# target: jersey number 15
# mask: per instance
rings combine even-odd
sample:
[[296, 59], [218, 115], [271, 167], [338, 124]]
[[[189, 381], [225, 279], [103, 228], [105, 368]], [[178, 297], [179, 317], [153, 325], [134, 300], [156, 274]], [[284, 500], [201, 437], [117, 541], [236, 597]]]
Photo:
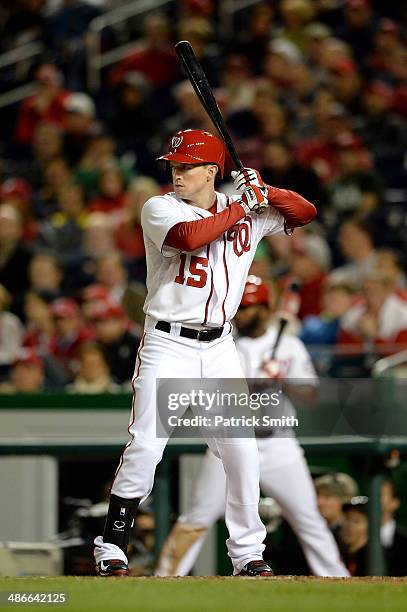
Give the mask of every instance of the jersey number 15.
[[179, 274], [174, 279], [176, 283], [183, 285], [186, 280], [186, 285], [199, 288], [203, 288], [205, 286], [207, 279], [207, 272], [205, 268], [207, 268], [209, 263], [207, 258], [200, 257], [192, 255], [190, 259], [188, 272], [189, 272], [188, 276], [185, 275], [185, 269], [187, 256], [185, 253], [181, 253], [180, 258]]

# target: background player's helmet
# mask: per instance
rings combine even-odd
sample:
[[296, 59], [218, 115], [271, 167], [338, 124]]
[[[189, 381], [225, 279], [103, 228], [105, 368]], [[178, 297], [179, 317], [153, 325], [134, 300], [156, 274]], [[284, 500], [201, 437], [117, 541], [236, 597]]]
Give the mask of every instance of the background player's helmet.
[[194, 129], [178, 131], [172, 139], [168, 153], [158, 158], [160, 160], [174, 161], [180, 163], [195, 164], [212, 163], [218, 165], [220, 176], [223, 177], [225, 158], [225, 149], [224, 145], [220, 139], [206, 131]]
[[270, 304], [270, 294], [269, 290], [267, 286], [259, 276], [250, 275], [247, 279], [244, 290], [240, 306], [249, 306], [263, 304], [269, 306]]

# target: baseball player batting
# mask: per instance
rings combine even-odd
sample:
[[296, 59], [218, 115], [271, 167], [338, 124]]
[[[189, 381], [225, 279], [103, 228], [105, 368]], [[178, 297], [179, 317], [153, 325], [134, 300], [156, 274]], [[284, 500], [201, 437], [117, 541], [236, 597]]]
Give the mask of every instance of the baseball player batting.
[[[318, 511], [315, 490], [303, 452], [296, 439], [292, 428], [284, 429], [274, 428], [268, 436], [257, 439], [260, 462], [260, 485], [265, 494], [275, 499], [279, 505], [285, 518], [297, 534], [312, 572], [319, 576], [349, 576], [347, 569], [341, 561], [336, 543], [325, 521]], [[277, 335], [277, 327], [269, 327], [270, 301], [267, 286], [257, 277], [251, 275], [246, 283], [241, 304], [235, 319], [239, 334], [236, 344], [243, 370], [247, 378], [272, 377], [283, 378], [286, 391], [286, 400], [283, 404], [284, 415], [295, 414], [294, 408], [289, 399], [291, 394], [303, 403], [312, 402], [317, 392], [318, 379], [307, 351], [302, 342], [295, 336], [283, 335], [276, 351], [271, 368], [270, 361]], [[191, 508], [187, 513], [179, 517], [164, 545], [156, 571], [158, 576], [187, 575], [191, 571], [202, 546], [208, 529], [224, 515], [226, 479], [222, 464], [209, 450], [205, 455], [197, 481]]]
[[[148, 200], [143, 207], [141, 218], [144, 235], [147, 269], [147, 294], [144, 309], [146, 315], [145, 328], [138, 351], [133, 380], [133, 403], [129, 426], [130, 439], [123, 450], [111, 489], [109, 508], [103, 535], [96, 538], [94, 553], [99, 576], [128, 575], [127, 547], [131, 528], [138, 505], [152, 490], [156, 466], [161, 459], [167, 440], [156, 436], [156, 378], [244, 378], [231, 332], [231, 323], [242, 297], [246, 278], [259, 241], [267, 234], [277, 234], [310, 222], [316, 215], [315, 207], [297, 193], [265, 185], [257, 171], [247, 168], [235, 173], [235, 181], [242, 191], [241, 196], [230, 200], [224, 195], [215, 191], [215, 178], [224, 172], [225, 151], [223, 143], [209, 132], [198, 130], [183, 130], [173, 136], [168, 153], [162, 156], [171, 175], [174, 191]], [[234, 575], [271, 576], [273, 571], [263, 560], [265, 530], [258, 513], [259, 491], [259, 470], [257, 444], [254, 438], [216, 439], [208, 436], [207, 443], [223, 464], [227, 482], [225, 519], [229, 533], [227, 544]]]

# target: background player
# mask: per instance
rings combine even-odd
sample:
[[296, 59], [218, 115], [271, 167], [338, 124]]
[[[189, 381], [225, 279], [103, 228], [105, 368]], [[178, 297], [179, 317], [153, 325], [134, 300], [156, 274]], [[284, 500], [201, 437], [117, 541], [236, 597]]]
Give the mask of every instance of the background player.
[[[139, 501], [145, 499], [152, 489], [156, 465], [161, 459], [168, 437], [156, 437], [156, 380], [162, 378], [244, 378], [232, 336], [230, 323], [241, 300], [246, 278], [258, 243], [264, 235], [283, 232], [285, 228], [308, 223], [316, 216], [315, 207], [295, 192], [265, 186], [257, 172], [240, 172], [235, 180], [244, 188], [241, 197], [231, 202], [225, 195], [215, 192], [214, 184], [217, 173], [223, 174], [225, 153], [223, 143], [211, 134], [200, 130], [186, 130], [177, 133], [172, 140], [169, 152], [161, 158], [170, 166], [174, 192], [149, 199], [143, 207], [141, 216], [146, 251], [148, 292], [144, 308], [146, 314], [145, 331], [139, 346], [133, 383], [133, 407], [128, 431], [131, 437], [124, 450], [113, 482], [104, 534], [95, 538], [95, 557], [99, 576], [128, 575], [127, 548], [130, 530]], [[258, 453], [255, 438], [227, 439], [207, 437], [207, 441], [214, 453], [222, 459], [228, 486], [225, 518], [229, 533], [227, 545], [235, 574], [271, 576], [272, 572], [262, 558], [265, 530], [258, 514], [259, 488]], [[264, 208], [264, 215], [255, 213]]]
[[[312, 572], [320, 576], [349, 576], [348, 572], [340, 559], [335, 541], [317, 507], [316, 492], [301, 448], [292, 429], [282, 429], [274, 428], [268, 437], [257, 437], [260, 460], [260, 485], [266, 495], [274, 498], [281, 508], [283, 516], [289, 523], [299, 539]], [[269, 376], [272, 371], [274, 377], [284, 379], [284, 389], [287, 397], [301, 402], [302, 405], [313, 404], [317, 398], [317, 376], [305, 347], [297, 337], [283, 334], [272, 364], [270, 358], [278, 330], [270, 324], [271, 306], [267, 287], [258, 277], [249, 276], [235, 320], [239, 333], [236, 344], [243, 370], [247, 378], [252, 379]], [[224, 514], [226, 478], [221, 463], [211, 451], [206, 452], [197, 482], [191, 508], [187, 513], [179, 517], [164, 545], [155, 574], [162, 576], [189, 574], [201, 549], [208, 529]], [[294, 414], [294, 408], [289, 400], [282, 403], [284, 415]]]

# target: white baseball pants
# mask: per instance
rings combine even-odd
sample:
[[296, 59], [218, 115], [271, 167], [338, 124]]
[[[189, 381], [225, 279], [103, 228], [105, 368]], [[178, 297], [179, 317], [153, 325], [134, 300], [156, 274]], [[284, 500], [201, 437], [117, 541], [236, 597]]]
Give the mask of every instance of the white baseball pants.
[[[152, 489], [156, 467], [161, 458], [168, 439], [156, 438], [156, 379], [173, 378], [244, 378], [233, 339], [230, 333], [212, 342], [200, 342], [165, 333], [154, 329], [145, 333], [141, 342], [136, 364], [133, 386], [134, 391], [133, 406], [129, 429], [132, 438], [122, 454], [111, 491], [115, 495], [125, 498], [146, 498]], [[221, 460], [219, 466], [226, 474], [222, 490], [222, 514], [226, 506], [225, 518], [229, 534], [227, 542], [228, 553], [232, 561], [235, 575], [249, 561], [262, 558], [266, 530], [258, 514], [259, 492], [259, 464], [258, 451], [255, 438], [217, 438], [206, 438], [211, 449]]]

